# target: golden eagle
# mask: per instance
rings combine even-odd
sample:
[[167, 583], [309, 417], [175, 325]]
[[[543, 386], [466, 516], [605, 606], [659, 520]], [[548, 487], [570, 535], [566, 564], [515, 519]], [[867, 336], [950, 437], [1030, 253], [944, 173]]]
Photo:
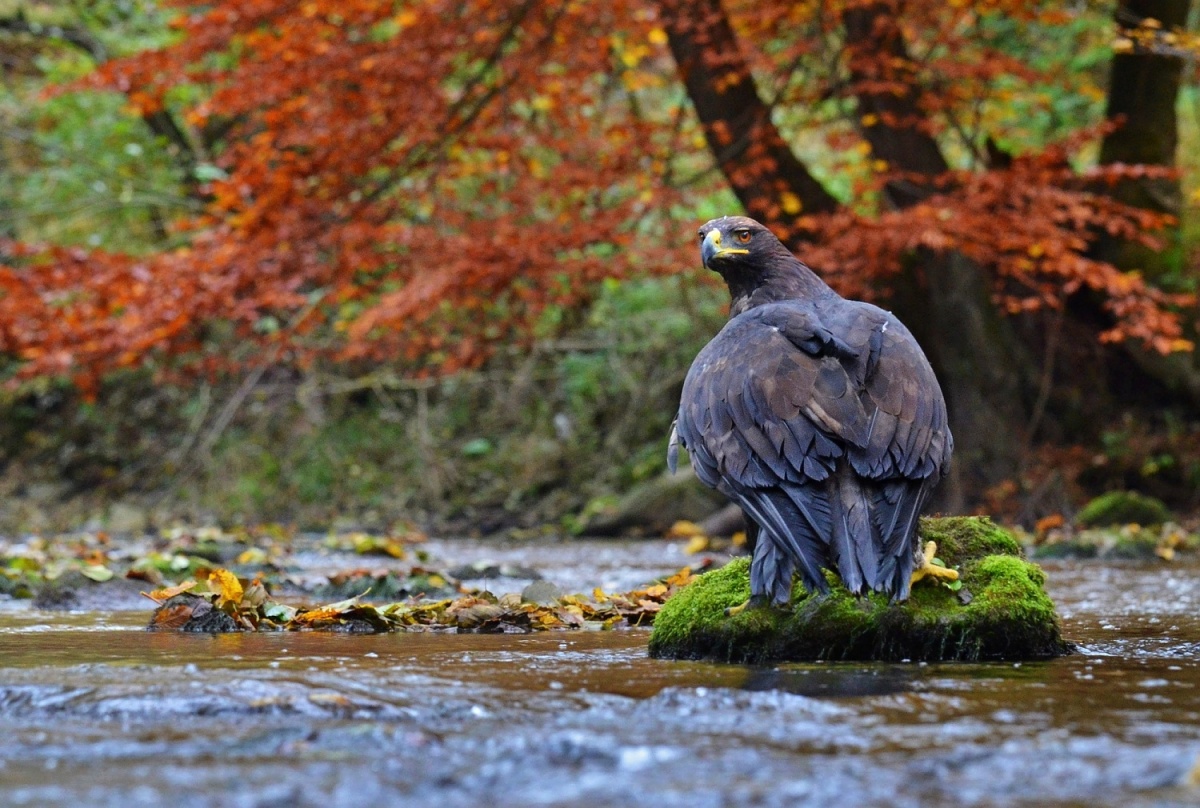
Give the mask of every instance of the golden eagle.
[[908, 329], [890, 313], [868, 303], [845, 300], [793, 255], [767, 228], [747, 217], [723, 217], [704, 224], [699, 231], [703, 264], [723, 276], [732, 297], [730, 320], [696, 357], [685, 380], [668, 453], [669, 467], [675, 469], [679, 444], [686, 448], [699, 479], [730, 497], [744, 510], [752, 547], [751, 604], [788, 603], [796, 571], [809, 592], [829, 591], [823, 568], [834, 569], [851, 592], [882, 591], [898, 601], [907, 598], [915, 568], [929, 569], [933, 547], [923, 554], [917, 538], [918, 514], [934, 486], [947, 471], [953, 446], [943, 394], [929, 362]]

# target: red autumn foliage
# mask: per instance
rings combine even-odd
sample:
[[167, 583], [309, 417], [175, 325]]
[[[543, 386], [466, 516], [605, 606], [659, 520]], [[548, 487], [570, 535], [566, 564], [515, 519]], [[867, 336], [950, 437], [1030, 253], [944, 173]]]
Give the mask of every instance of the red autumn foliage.
[[[694, 271], [693, 221], [675, 212], [720, 187], [676, 75], [664, 29], [722, 11], [715, 2], [522, 0], [396, 3], [388, 0], [226, 0], [199, 6], [182, 3], [176, 45], [102, 65], [84, 85], [122, 92], [140, 113], [179, 105], [168, 94], [182, 84], [201, 88], [183, 112], [194, 136], [220, 132], [210, 147], [226, 177], [203, 184], [204, 214], [175, 224], [188, 246], [141, 257], [50, 246], [8, 245], [0, 276], [0, 351], [14, 360], [13, 381], [61, 375], [92, 391], [106, 374], [129, 367], [214, 373], [269, 361], [304, 368], [318, 362], [400, 361], [411, 373], [451, 372], [480, 364], [500, 345], [527, 343], [540, 333], [548, 307], [580, 305], [600, 278]], [[998, 304], [1010, 312], [1060, 304], [1083, 287], [1097, 293], [1116, 320], [1101, 340], [1139, 339], [1164, 352], [1187, 348], [1173, 307], [1191, 302], [1159, 292], [1138, 276], [1086, 257], [1088, 244], [1100, 230], [1144, 241], [1166, 219], [1116, 203], [1097, 190], [1122, 175], [1155, 170], [1121, 166], [1076, 173], [1069, 162], [1094, 131], [1049, 147], [1028, 146], [1006, 167], [991, 166], [970, 148], [944, 173], [916, 176], [881, 158], [872, 127], [938, 139], [1008, 133], [1018, 143], [1029, 133], [997, 112], [1022, 87], [1063, 81], [1005, 51], [995, 23], [1044, 28], [1069, 20], [1072, 3], [1030, 4], [1013, 0], [911, 0], [889, 18], [911, 52], [863, 49], [873, 36], [847, 37], [849, 15], [880, 6], [877, 1], [793, 2], [726, 3], [741, 54], [770, 92], [781, 130], [800, 143], [819, 130], [836, 155], [825, 170], [849, 178], [852, 199], [831, 212], [810, 216], [800, 198], [784, 193], [756, 214], [783, 229], [803, 228], [814, 242], [803, 255], [849, 294], [871, 297], [915, 249], [961, 252], [989, 271]], [[903, 119], [886, 103], [872, 119], [858, 119], [850, 100], [889, 96], [913, 102]], [[770, 153], [750, 149], [738, 169], [758, 178], [773, 171]], [[914, 204], [889, 207], [882, 198], [906, 181], [925, 189]]]

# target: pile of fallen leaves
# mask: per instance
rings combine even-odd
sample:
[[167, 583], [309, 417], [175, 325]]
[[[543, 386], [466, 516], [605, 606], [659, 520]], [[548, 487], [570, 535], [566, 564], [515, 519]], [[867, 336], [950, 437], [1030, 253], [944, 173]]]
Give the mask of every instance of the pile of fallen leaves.
[[[355, 532], [299, 541], [292, 532], [272, 525], [252, 529], [176, 528], [133, 540], [115, 541], [101, 531], [14, 540], [0, 538], [0, 597], [33, 598], [40, 608], [79, 608], [75, 590], [126, 597], [140, 591], [156, 603], [150, 629], [206, 632], [296, 630], [379, 632], [414, 630], [449, 630], [491, 632], [523, 632], [554, 629], [606, 629], [650, 624], [666, 599], [693, 578], [689, 568], [635, 591], [613, 595], [596, 588], [589, 596], [561, 594], [555, 589], [498, 596], [465, 588], [458, 578], [471, 575], [541, 578], [535, 569], [467, 566], [450, 572], [437, 568], [422, 546], [427, 537], [416, 529], [401, 528], [381, 536]], [[295, 564], [295, 552], [378, 558], [377, 566], [346, 569], [312, 576]], [[295, 606], [300, 599], [337, 601], [314, 607]]]
[[517, 593], [497, 597], [486, 592], [466, 594], [454, 599], [426, 600], [420, 597], [384, 605], [363, 603], [360, 596], [327, 605], [310, 608], [294, 607], [272, 600], [261, 580], [243, 581], [227, 569], [212, 570], [206, 577], [144, 594], [157, 604], [149, 629], [203, 632], [293, 630], [316, 630], [364, 633], [423, 630], [449, 630], [483, 632], [525, 632], [556, 629], [585, 629], [604, 630], [619, 626], [650, 625], [665, 601], [694, 578], [690, 568], [686, 568], [646, 588], [621, 594], [608, 594], [596, 588], [589, 599], [578, 595], [561, 596], [548, 603], [526, 601]]

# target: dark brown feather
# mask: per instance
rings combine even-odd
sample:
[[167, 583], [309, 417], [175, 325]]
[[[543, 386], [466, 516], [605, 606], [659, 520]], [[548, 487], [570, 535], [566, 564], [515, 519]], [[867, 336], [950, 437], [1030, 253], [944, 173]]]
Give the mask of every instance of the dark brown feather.
[[[953, 446], [943, 396], [931, 367], [911, 334], [895, 317], [873, 305], [842, 299], [756, 222], [742, 217], [727, 217], [700, 228], [709, 267], [722, 273], [733, 296], [730, 321], [696, 358], [684, 383], [676, 430], [701, 480], [736, 500], [760, 529], [758, 541], [772, 546], [756, 549], [752, 566], [752, 594], [783, 602], [791, 593], [784, 581], [795, 568], [810, 591], [826, 588], [821, 568], [835, 569], [852, 591], [877, 590], [905, 598], [916, 549], [916, 516], [932, 487], [946, 471]], [[718, 246], [738, 242], [749, 231], [747, 251], [720, 253]]]

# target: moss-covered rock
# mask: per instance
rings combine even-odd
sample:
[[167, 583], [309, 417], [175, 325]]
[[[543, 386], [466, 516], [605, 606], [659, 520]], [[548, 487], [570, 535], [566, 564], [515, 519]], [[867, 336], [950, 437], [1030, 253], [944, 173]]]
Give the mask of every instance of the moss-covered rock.
[[880, 594], [854, 598], [830, 572], [831, 594], [811, 597], [798, 582], [794, 586], [790, 611], [771, 608], [748, 609], [730, 618], [724, 610], [745, 602], [749, 595], [749, 559], [738, 559], [699, 578], [662, 606], [650, 642], [651, 656], [754, 663], [820, 659], [886, 660], [1024, 660], [1058, 656], [1070, 652], [1070, 645], [1063, 640], [1051, 600], [1044, 591], [1045, 576], [1040, 568], [1025, 561], [1015, 537], [985, 517], [956, 517], [921, 520], [922, 539], [937, 541], [939, 559], [960, 571], [962, 588], [954, 592], [942, 583], [923, 582], [915, 586], [907, 603], [893, 604]]
[[1076, 516], [1075, 522], [1082, 527], [1103, 527], [1116, 525], [1135, 524], [1146, 526], [1159, 525], [1172, 520], [1172, 513], [1162, 501], [1135, 491], [1112, 491], [1095, 498], [1086, 504]]

